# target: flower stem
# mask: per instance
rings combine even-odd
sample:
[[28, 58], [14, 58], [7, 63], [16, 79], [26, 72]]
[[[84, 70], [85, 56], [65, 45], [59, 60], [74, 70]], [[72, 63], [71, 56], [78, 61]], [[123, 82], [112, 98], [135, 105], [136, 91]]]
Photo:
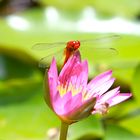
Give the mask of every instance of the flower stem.
[[61, 126], [60, 135], [60, 139], [58, 140], [66, 140], [67, 138], [67, 134], [69, 125], [68, 124], [63, 122], [62, 120], [61, 122]]

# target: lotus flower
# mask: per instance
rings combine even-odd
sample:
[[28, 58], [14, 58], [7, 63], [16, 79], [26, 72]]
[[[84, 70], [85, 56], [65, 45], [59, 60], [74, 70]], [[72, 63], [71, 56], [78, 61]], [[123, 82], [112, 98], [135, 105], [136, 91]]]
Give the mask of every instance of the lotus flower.
[[[67, 62], [62, 69], [59, 75], [58, 74], [55, 57], [53, 59], [50, 68], [47, 72], [46, 70], [45, 81], [46, 91], [45, 98], [46, 102], [50, 107], [62, 121], [68, 124], [70, 124], [80, 120], [92, 114], [98, 113], [103, 114], [107, 113], [109, 108], [110, 107], [115, 105], [131, 97], [131, 93], [120, 93], [119, 87], [115, 87], [117, 88], [108, 91], [114, 82], [115, 78], [112, 78], [112, 72], [113, 71], [109, 70], [99, 75], [94, 78], [88, 83], [88, 63], [86, 60], [82, 62], [80, 58], [80, 53], [76, 52]], [[47, 89], [48, 89], [49, 87], [49, 93]]]

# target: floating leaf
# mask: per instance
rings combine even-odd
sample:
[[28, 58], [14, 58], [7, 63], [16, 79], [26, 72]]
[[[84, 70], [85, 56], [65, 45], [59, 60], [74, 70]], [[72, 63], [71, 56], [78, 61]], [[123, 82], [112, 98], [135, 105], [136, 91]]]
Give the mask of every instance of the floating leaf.
[[68, 133], [69, 140], [74, 140], [78, 139], [81, 140], [85, 140], [85, 137], [87, 140], [87, 138], [91, 139], [96, 138], [101, 138], [104, 134], [103, 128], [101, 123], [100, 119], [99, 119], [94, 116], [91, 116], [77, 123], [71, 125], [69, 131], [69, 135]]
[[105, 132], [105, 136], [103, 140], [139, 140], [140, 138], [140, 137], [135, 136], [133, 133], [122, 127], [115, 125], [108, 125]]
[[140, 105], [140, 65], [139, 63], [135, 70], [132, 82], [132, 89], [134, 97], [138, 104]]

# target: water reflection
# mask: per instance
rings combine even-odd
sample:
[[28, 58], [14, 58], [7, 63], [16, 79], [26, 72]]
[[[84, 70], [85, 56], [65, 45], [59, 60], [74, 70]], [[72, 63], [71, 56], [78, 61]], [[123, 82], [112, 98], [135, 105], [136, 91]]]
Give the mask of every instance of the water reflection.
[[69, 20], [63, 17], [62, 16], [61, 12], [59, 12], [56, 8], [48, 7], [45, 11], [45, 13], [47, 20], [49, 26], [56, 30], [61, 30], [79, 32], [89, 32], [94, 33], [92, 32], [103, 33], [114, 33], [125, 34], [129, 34], [140, 35], [140, 23], [138, 22], [130, 21], [117, 16], [110, 19], [99, 19], [96, 15], [96, 13], [93, 8], [89, 7], [85, 8], [81, 13], [81, 15], [79, 19], [76, 20], [78, 21]]
[[14, 15], [10, 15], [12, 16], [7, 16], [6, 20], [7, 18], [7, 24], [8, 22], [9, 26], [17, 30], [24, 31], [28, 30], [30, 28], [30, 24], [29, 21], [22, 17]]

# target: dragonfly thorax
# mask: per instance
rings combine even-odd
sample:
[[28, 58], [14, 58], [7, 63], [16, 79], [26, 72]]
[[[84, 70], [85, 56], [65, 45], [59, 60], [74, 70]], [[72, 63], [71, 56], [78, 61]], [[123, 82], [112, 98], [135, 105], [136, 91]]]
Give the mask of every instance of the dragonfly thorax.
[[70, 41], [68, 42], [67, 43], [67, 49], [75, 51], [76, 50], [80, 47], [80, 41]]

